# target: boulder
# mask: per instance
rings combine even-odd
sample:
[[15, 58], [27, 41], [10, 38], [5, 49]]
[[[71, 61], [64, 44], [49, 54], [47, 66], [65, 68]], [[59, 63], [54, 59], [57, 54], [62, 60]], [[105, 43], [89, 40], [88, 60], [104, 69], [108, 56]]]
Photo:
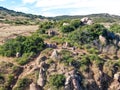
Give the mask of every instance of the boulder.
[[120, 78], [120, 72], [119, 72], [115, 74], [114, 75], [114, 80], [119, 80]]
[[50, 58], [54, 59], [58, 59], [58, 53], [56, 49], [54, 49], [54, 51], [52, 53]]
[[71, 24], [67, 23], [63, 23], [63, 26], [69, 26]]
[[17, 52], [16, 55], [17, 59], [18, 58], [21, 56], [19, 52]]
[[39, 75], [37, 82], [38, 85], [42, 87], [45, 85], [46, 77], [45, 72], [43, 68], [40, 68]]
[[80, 78], [81, 78], [75, 70], [71, 70], [73, 71], [70, 71], [66, 79], [65, 86], [65, 90], [82, 90], [80, 83], [81, 82]]
[[81, 19], [81, 22], [85, 24], [89, 25], [93, 24], [93, 20], [87, 17], [85, 17]]
[[108, 90], [120, 90], [120, 72], [116, 72], [118, 73], [114, 74], [114, 80], [111, 84]]
[[30, 86], [30, 90], [43, 90], [41, 89], [40, 88], [40, 87], [34, 83], [31, 83]]

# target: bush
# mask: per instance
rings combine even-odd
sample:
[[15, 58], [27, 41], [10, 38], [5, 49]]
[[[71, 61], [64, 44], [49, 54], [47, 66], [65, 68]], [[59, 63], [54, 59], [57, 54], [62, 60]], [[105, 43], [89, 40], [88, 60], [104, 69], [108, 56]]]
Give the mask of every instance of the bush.
[[12, 40], [8, 40], [2, 47], [1, 45], [0, 53], [4, 56], [10, 57], [11, 56], [15, 56], [16, 52], [21, 52], [22, 48], [22, 47], [21, 43], [13, 39], [10, 39]]
[[98, 66], [99, 68], [99, 66], [104, 64], [104, 60], [102, 60], [99, 56], [95, 54], [92, 54], [88, 56], [90, 60], [91, 63], [95, 63], [97, 67]]
[[98, 40], [99, 36], [99, 34], [100, 36], [104, 29], [105, 30], [107, 29], [102, 25], [98, 24], [94, 24], [90, 26], [84, 26], [79, 29], [81, 30], [77, 30], [69, 34], [68, 39], [69, 37], [69, 39], [72, 43], [76, 43], [75, 42], [82, 45], [85, 44], [92, 43], [94, 39], [95, 40]]
[[71, 52], [66, 50], [62, 50], [60, 53], [61, 58], [61, 62], [62, 62], [66, 65], [68, 65], [72, 63], [74, 59], [73, 60], [72, 53]]
[[28, 37], [20, 36], [19, 36], [15, 39], [8, 40], [4, 45], [0, 46], [0, 54], [4, 56], [8, 56], [8, 57], [12, 56], [12, 57], [16, 55], [16, 54], [18, 51], [21, 55], [25, 53], [31, 53], [32, 52], [37, 53], [42, 50], [43, 50], [43, 49], [45, 46], [43, 40], [37, 35], [33, 35]]
[[17, 84], [17, 87], [13, 90], [25, 90], [26, 87], [28, 87], [31, 81], [27, 78], [22, 78], [24, 79], [20, 79]]
[[19, 63], [17, 64], [24, 65], [29, 62], [32, 56], [34, 56], [34, 53], [32, 52], [30, 53], [24, 53], [22, 56], [22, 57], [16, 59], [16, 61]]
[[55, 74], [57, 75], [53, 75], [51, 76], [49, 82], [50, 80], [50, 85], [55, 86], [57, 88], [62, 87], [60, 86], [64, 86], [65, 80], [65, 76], [61, 74]]
[[91, 54], [98, 54], [99, 51], [98, 50], [94, 48], [90, 48], [89, 50], [88, 48], [88, 52]]
[[76, 29], [74, 27], [70, 25], [65, 25], [67, 26], [62, 26], [61, 28], [61, 32], [66, 33], [68, 33], [74, 31]]
[[78, 27], [82, 26], [82, 22], [79, 20], [72, 20], [70, 24], [72, 26], [77, 29]]
[[8, 77], [6, 85], [7, 86], [9, 87], [12, 83], [13, 85], [14, 79], [14, 75], [13, 74], [9, 74]]
[[120, 25], [118, 24], [112, 24], [114, 25], [110, 26], [110, 31], [111, 31], [115, 33], [120, 33]]
[[44, 22], [40, 24], [39, 29], [49, 29], [54, 27], [54, 24], [51, 22]]

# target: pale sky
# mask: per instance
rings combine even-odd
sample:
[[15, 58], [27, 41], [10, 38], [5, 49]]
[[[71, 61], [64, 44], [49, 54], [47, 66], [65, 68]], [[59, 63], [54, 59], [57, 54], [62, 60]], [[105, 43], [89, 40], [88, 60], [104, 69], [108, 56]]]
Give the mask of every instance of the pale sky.
[[20, 11], [22, 12], [34, 14], [46, 16], [50, 16], [67, 15], [83, 15], [92, 14], [103, 13], [107, 13], [116, 15], [120, 15], [120, 0], [0, 0], [0, 6], [7, 7], [5, 8], [11, 9], [16, 11]]

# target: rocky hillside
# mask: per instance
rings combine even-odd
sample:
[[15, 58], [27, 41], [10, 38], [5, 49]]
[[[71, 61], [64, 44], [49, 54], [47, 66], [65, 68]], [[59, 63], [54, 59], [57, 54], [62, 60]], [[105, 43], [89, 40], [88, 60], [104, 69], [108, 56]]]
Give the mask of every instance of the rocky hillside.
[[15, 38], [9, 39], [4, 42], [0, 47], [0, 90], [119, 90], [120, 88], [120, 31], [120, 24], [111, 24], [108, 29], [103, 25], [99, 23], [95, 23], [94, 19], [87, 17], [80, 19], [73, 19], [54, 21], [47, 21], [39, 23], [39, 29], [37, 30], [29, 36], [24, 35], [24, 36], [19, 35]]

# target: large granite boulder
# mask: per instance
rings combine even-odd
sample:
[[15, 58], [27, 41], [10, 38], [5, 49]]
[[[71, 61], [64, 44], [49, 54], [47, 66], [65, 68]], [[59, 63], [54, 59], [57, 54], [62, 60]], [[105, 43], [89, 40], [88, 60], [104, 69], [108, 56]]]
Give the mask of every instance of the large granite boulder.
[[45, 72], [43, 68], [40, 68], [39, 75], [37, 82], [38, 85], [42, 87], [45, 85], [46, 81], [46, 76]]

